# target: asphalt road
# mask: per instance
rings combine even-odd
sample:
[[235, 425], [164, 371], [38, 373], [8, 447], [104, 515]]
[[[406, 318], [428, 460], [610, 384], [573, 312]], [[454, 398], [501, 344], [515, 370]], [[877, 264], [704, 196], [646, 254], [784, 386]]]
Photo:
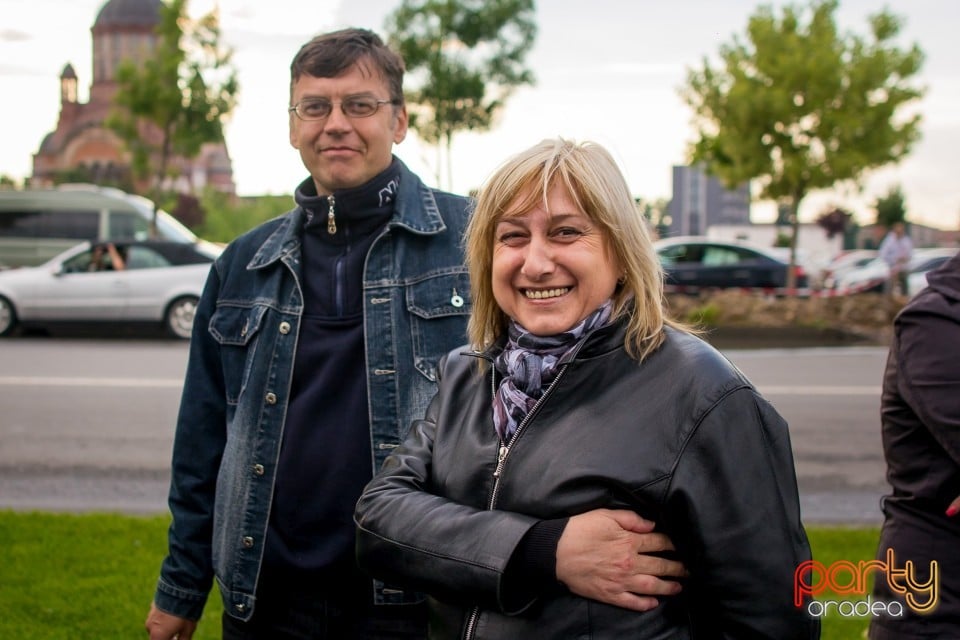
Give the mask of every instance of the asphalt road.
[[789, 423], [800, 492], [803, 517], [807, 523], [879, 523], [883, 520], [879, 507], [879, 498], [890, 489], [886, 481], [879, 421], [881, 381], [887, 353], [887, 347], [777, 349], [725, 351], [729, 358], [743, 371]]
[[[169, 457], [187, 353], [186, 343], [157, 339], [24, 337], [0, 341], [0, 508], [61, 511], [115, 511], [144, 514], [164, 512], [169, 473]], [[879, 498], [887, 490], [879, 431], [880, 380], [886, 355], [884, 346], [792, 349], [726, 350], [727, 356], [744, 371], [789, 422], [796, 461], [804, 520], [808, 523], [880, 523]]]

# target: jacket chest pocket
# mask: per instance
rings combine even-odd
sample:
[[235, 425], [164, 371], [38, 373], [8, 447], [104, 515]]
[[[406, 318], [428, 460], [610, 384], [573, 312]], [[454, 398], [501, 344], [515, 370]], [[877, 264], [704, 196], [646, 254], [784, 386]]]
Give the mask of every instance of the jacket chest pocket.
[[411, 320], [411, 334], [415, 367], [432, 383], [437, 379], [436, 369], [440, 358], [451, 350], [467, 342], [466, 329], [472, 303], [470, 296], [468, 275], [465, 271], [438, 275], [423, 280], [406, 287], [406, 302]]
[[236, 405], [248, 381], [255, 362], [259, 336], [267, 308], [263, 306], [242, 307], [232, 306], [219, 306], [214, 313], [209, 324], [209, 332], [219, 344], [227, 404]]

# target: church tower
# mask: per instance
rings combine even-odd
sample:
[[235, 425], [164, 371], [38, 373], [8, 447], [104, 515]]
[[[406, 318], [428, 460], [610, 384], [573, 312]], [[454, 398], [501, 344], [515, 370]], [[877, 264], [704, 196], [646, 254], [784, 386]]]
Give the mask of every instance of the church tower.
[[[32, 186], [48, 186], [67, 177], [68, 181], [85, 181], [118, 185], [131, 182], [130, 162], [122, 141], [104, 124], [113, 107], [113, 99], [117, 90], [115, 79], [117, 68], [126, 60], [145, 60], [154, 53], [157, 41], [155, 30], [159, 22], [161, 0], [109, 0], [101, 8], [91, 29], [93, 78], [90, 86], [88, 103], [80, 103], [78, 96], [78, 77], [71, 63], [65, 66], [60, 78], [61, 105], [56, 129], [45, 136], [33, 160]], [[182, 158], [177, 161], [182, 177], [172, 187], [182, 192], [198, 192], [208, 185], [229, 194], [235, 193], [231, 162], [224, 143], [207, 143], [195, 159]]]

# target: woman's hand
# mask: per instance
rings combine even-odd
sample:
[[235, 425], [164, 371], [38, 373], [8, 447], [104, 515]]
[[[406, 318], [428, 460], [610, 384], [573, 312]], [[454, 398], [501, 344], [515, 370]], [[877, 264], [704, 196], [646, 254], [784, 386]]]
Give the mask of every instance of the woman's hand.
[[631, 511], [599, 509], [571, 517], [558, 542], [556, 576], [571, 592], [587, 598], [637, 611], [644, 611], [655, 608], [659, 603], [655, 595], [674, 595], [682, 589], [677, 581], [661, 579], [665, 577], [684, 577], [687, 571], [680, 562], [646, 554], [675, 549], [667, 535], [653, 532], [654, 524]]
[[945, 513], [948, 517], [952, 517], [960, 513], [960, 496], [956, 497], [948, 507]]

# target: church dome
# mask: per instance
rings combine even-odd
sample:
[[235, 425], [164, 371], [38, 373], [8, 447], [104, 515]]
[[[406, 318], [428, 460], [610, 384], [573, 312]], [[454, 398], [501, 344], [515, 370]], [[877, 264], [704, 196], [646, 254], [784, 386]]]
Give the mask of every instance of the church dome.
[[99, 31], [105, 28], [120, 27], [152, 27], [158, 24], [161, 0], [109, 0], [101, 9], [94, 24], [93, 29]]

